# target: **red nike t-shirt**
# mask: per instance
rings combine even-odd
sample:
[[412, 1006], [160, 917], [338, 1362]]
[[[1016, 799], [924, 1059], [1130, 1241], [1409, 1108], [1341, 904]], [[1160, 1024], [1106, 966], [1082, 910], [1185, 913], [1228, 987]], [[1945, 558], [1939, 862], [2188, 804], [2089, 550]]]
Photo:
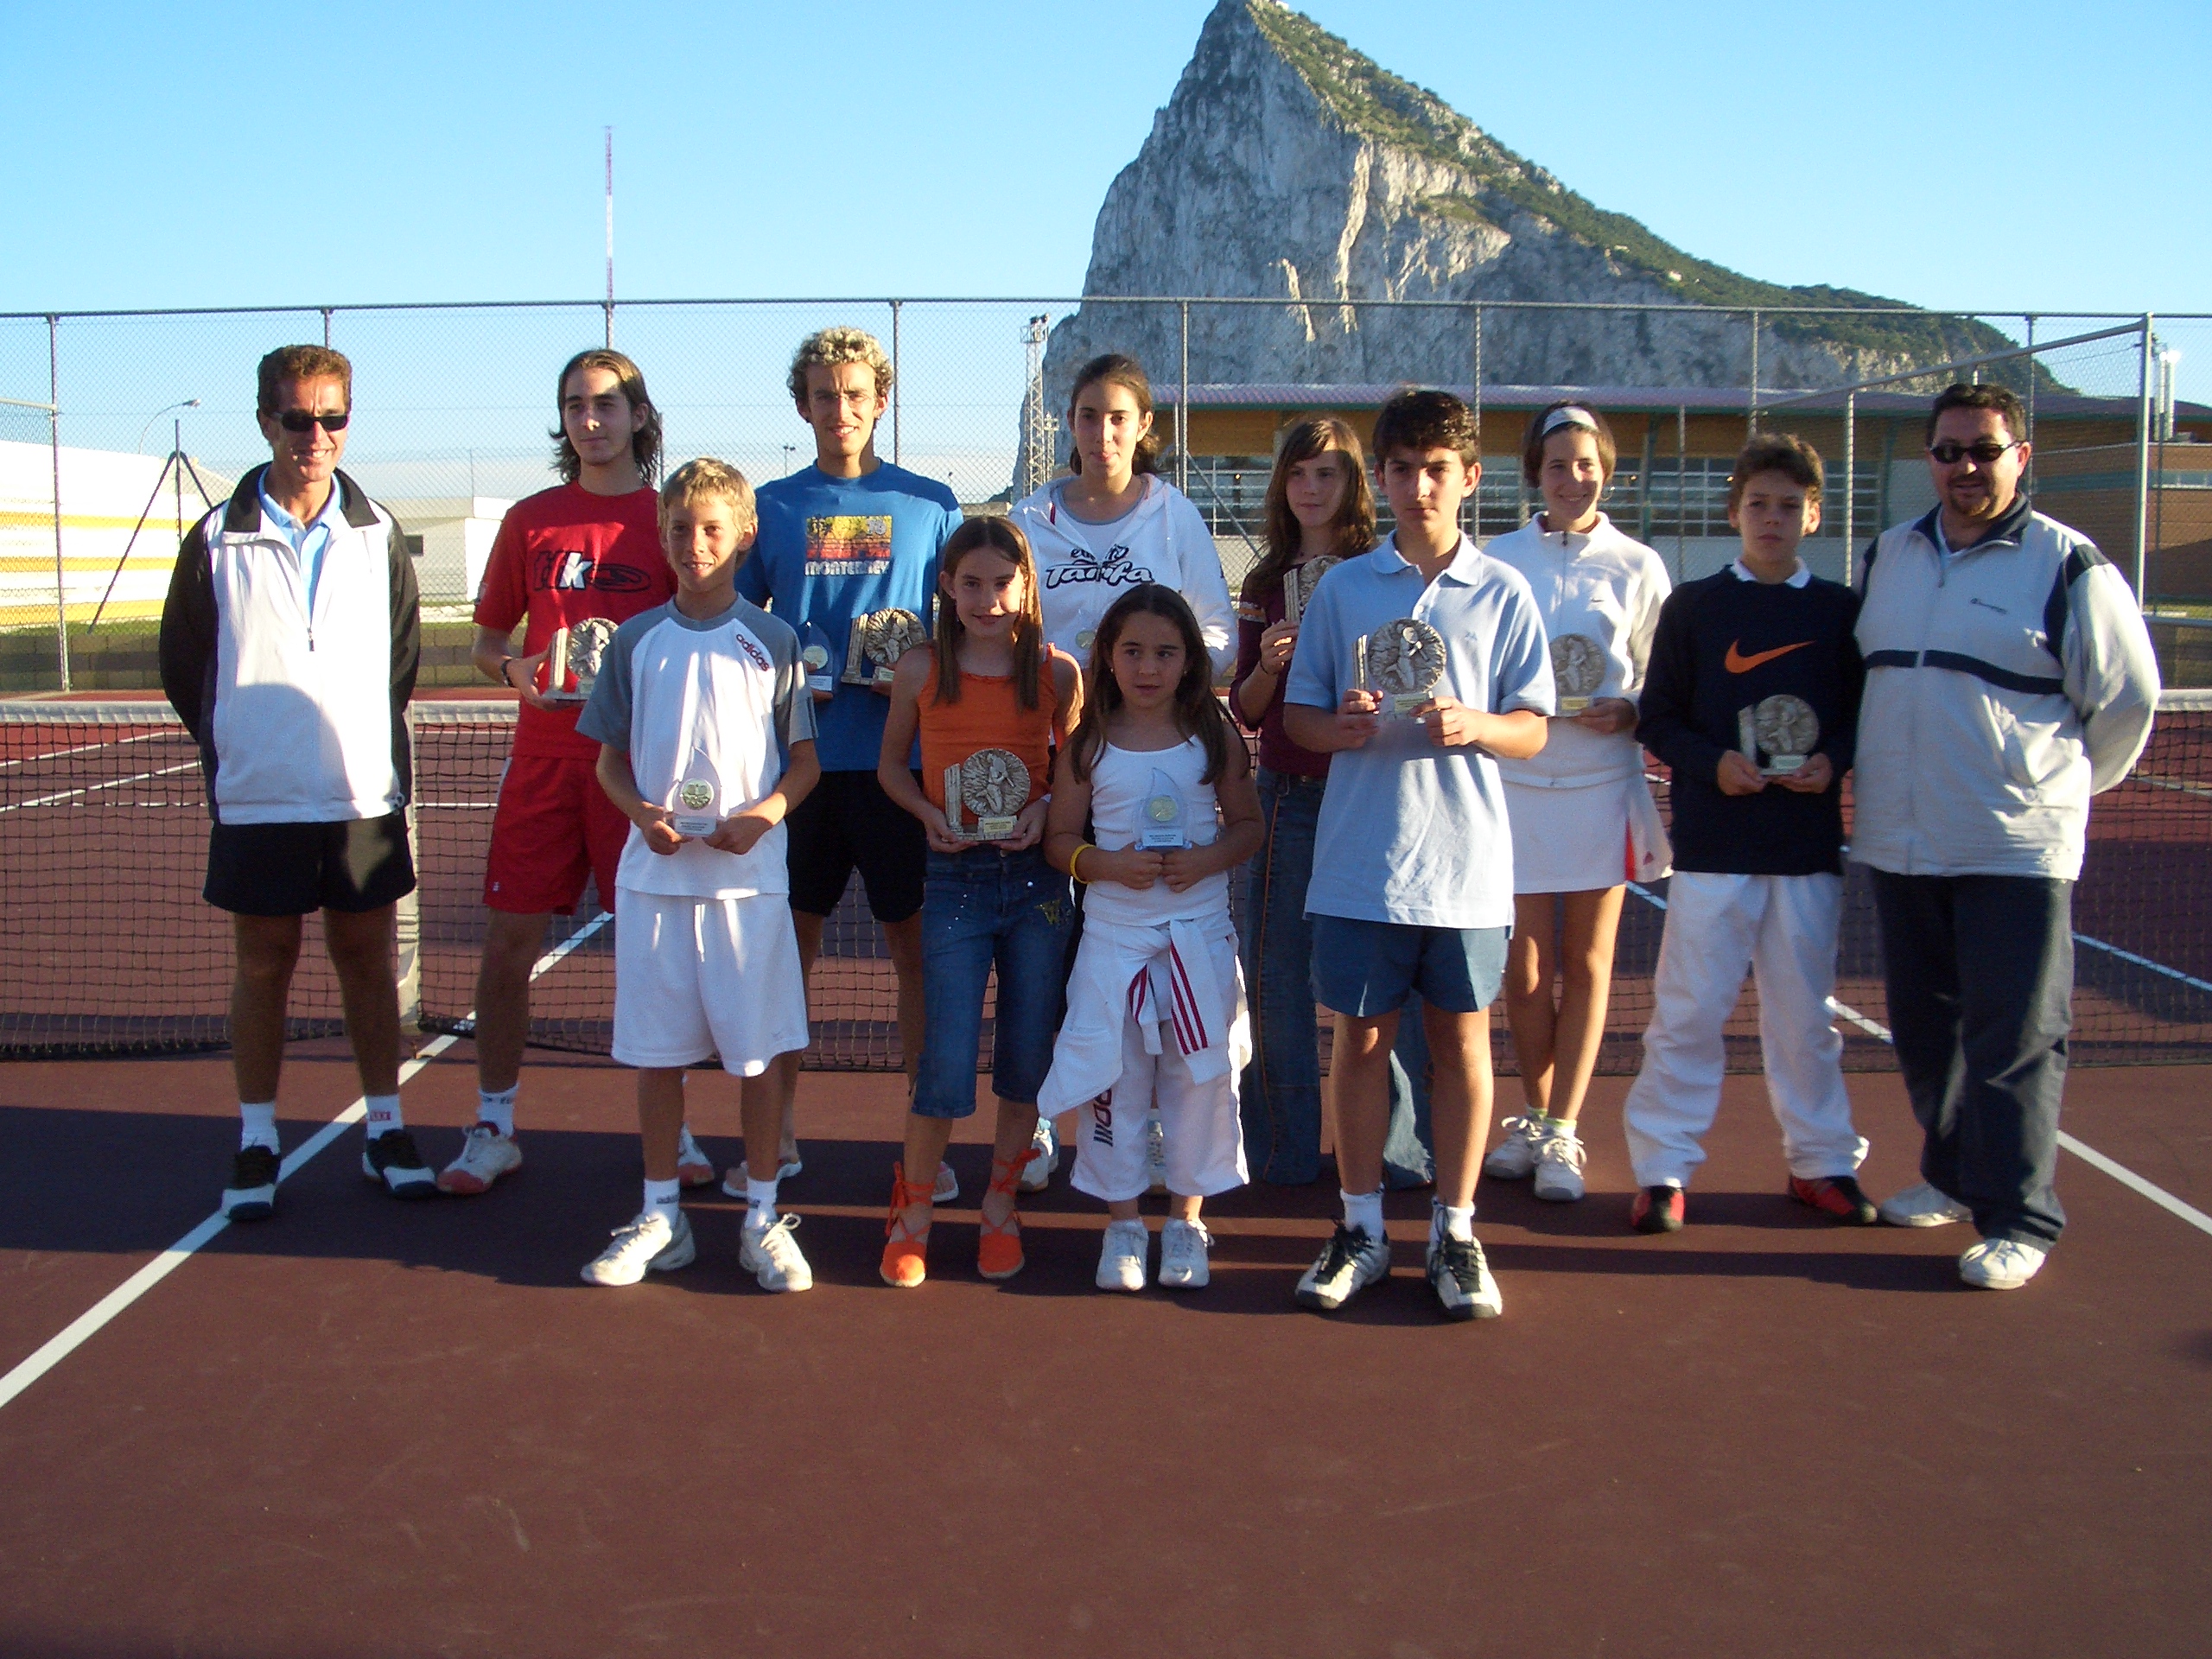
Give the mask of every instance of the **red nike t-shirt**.
[[[522, 655], [536, 655], [547, 648], [557, 627], [601, 616], [619, 623], [671, 598], [676, 586], [658, 540], [656, 492], [648, 486], [620, 496], [597, 496], [572, 483], [522, 499], [506, 512], [489, 557], [475, 604], [474, 622], [506, 634], [527, 618]], [[514, 754], [596, 759], [600, 745], [575, 733], [580, 703], [546, 710], [520, 708]], [[539, 667], [536, 683], [545, 688], [545, 669]]]

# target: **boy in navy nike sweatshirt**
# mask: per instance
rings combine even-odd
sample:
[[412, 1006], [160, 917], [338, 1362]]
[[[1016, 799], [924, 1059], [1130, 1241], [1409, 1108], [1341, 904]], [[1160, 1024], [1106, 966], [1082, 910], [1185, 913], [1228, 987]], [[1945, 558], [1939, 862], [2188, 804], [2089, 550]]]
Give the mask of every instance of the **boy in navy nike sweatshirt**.
[[1623, 1111], [1638, 1192], [1630, 1220], [1639, 1231], [1674, 1231], [1683, 1224], [1685, 1185], [1704, 1156], [1700, 1141], [1716, 1115], [1726, 1062], [1723, 1033], [1749, 961], [1760, 998], [1762, 1057], [1772, 1108], [1783, 1128], [1790, 1196], [1841, 1222], [1871, 1225], [1877, 1214], [1854, 1179], [1868, 1146], [1854, 1129], [1840, 1068], [1841, 1041], [1829, 1014], [1843, 893], [1841, 783], [1852, 760], [1865, 670], [1853, 635], [1859, 601], [1847, 588], [1813, 577], [1797, 556], [1798, 543], [1818, 526], [1823, 470], [1815, 450], [1792, 435], [1759, 435], [1744, 448], [1730, 480], [1729, 521], [1742, 537], [1742, 556], [1726, 570], [1676, 588], [1661, 609], [1641, 705], [1640, 741], [1671, 767], [1675, 864], [1643, 1063]]

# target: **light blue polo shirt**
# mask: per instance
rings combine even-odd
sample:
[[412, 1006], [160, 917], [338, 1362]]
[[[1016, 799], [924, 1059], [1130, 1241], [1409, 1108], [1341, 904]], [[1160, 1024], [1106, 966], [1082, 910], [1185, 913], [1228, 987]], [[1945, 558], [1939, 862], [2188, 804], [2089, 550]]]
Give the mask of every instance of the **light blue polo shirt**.
[[[1432, 741], [1422, 721], [1385, 715], [1378, 734], [1363, 747], [1334, 753], [1319, 817], [1306, 912], [1427, 927], [1486, 928], [1510, 925], [1514, 912], [1512, 852], [1503, 784], [1493, 758], [1475, 747], [1443, 747]], [[1430, 583], [1395, 550], [1395, 539], [1327, 571], [1305, 609], [1286, 690], [1287, 702], [1334, 710], [1357, 682], [1357, 646], [1360, 638], [1402, 618], [1416, 618], [1433, 626], [1446, 641], [1448, 664], [1438, 690], [1471, 708], [1500, 714], [1524, 709], [1551, 715], [1555, 696], [1545, 631], [1531, 591], [1516, 570], [1484, 554], [1465, 536], [1452, 563]]]

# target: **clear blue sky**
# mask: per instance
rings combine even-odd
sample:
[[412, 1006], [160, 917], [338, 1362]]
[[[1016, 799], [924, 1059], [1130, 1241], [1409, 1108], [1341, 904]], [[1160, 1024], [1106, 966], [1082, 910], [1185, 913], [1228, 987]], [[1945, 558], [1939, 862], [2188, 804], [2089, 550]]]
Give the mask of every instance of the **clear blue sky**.
[[[601, 128], [617, 129], [619, 289], [627, 296], [1072, 294], [1081, 285], [1096, 209], [1112, 175], [1134, 156], [1190, 53], [1208, 0], [1128, 0], [1091, 9], [988, 0], [962, 5], [442, 3], [368, 7], [109, 4], [0, 7], [6, 167], [0, 310], [422, 299], [590, 297], [601, 289]], [[1836, 283], [1932, 306], [2212, 311], [2212, 200], [2198, 116], [2212, 78], [2212, 7], [2199, 0], [1936, 7], [1886, 1], [1748, 13], [1735, 4], [1546, 7], [1448, 0], [1313, 0], [1307, 12], [1387, 67], [1423, 84], [1602, 207], [1630, 213], [1691, 251], [1768, 280]]]

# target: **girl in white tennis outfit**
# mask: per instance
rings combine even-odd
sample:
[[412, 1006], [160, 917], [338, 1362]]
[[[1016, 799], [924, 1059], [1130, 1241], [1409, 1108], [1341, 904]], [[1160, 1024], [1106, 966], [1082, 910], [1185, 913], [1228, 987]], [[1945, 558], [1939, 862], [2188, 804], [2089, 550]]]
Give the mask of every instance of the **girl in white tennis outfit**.
[[1088, 887], [1084, 924], [1052, 1067], [1038, 1096], [1040, 1115], [1081, 1110], [1072, 1185], [1109, 1204], [1096, 1282], [1103, 1290], [1141, 1291], [1147, 1281], [1149, 1236], [1138, 1205], [1149, 1184], [1146, 1115], [1157, 1105], [1171, 1213], [1162, 1234], [1160, 1285], [1193, 1289], [1207, 1283], [1209, 1236], [1198, 1217], [1203, 1198], [1243, 1185], [1247, 1178], [1236, 1090], [1251, 1046], [1226, 873], [1252, 855], [1261, 837], [1260, 810], [1246, 750], [1211, 690], [1211, 664], [1190, 608], [1172, 589], [1147, 582], [1118, 599], [1099, 622], [1096, 683], [1056, 772], [1047, 825], [1046, 857]]
[[1615, 941], [1626, 880], [1651, 880], [1667, 873], [1671, 856], [1646, 778], [1635, 730], [1651, 640], [1670, 582], [1656, 553], [1618, 530], [1597, 506], [1618, 458], [1614, 439], [1602, 415], [1569, 400], [1541, 410], [1529, 424], [1522, 460], [1524, 479], [1540, 492], [1545, 507], [1522, 528], [1490, 541], [1484, 551], [1519, 571], [1535, 595], [1550, 642], [1560, 703], [1543, 751], [1529, 760], [1499, 761], [1513, 842], [1516, 910], [1505, 982], [1507, 1008], [1525, 1103], [1523, 1114], [1503, 1121], [1504, 1137], [1484, 1160], [1484, 1173], [1509, 1179], [1532, 1175], [1537, 1198], [1570, 1202], [1584, 1196], [1583, 1150], [1575, 1126], [1605, 1029]]

